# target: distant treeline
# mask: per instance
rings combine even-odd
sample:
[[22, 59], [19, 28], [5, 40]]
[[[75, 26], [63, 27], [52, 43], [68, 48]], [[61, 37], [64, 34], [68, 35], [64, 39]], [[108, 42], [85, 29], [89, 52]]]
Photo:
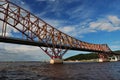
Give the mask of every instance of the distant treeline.
[[113, 51], [116, 53], [120, 54], [120, 50], [116, 50], [118, 51]]
[[[96, 53], [91, 53], [87, 54], [80, 54], [70, 57], [66, 58], [65, 60], [84, 60], [97, 59], [98, 58], [98, 54]], [[120, 50], [116, 51], [113, 52], [117, 53], [120, 53]]]

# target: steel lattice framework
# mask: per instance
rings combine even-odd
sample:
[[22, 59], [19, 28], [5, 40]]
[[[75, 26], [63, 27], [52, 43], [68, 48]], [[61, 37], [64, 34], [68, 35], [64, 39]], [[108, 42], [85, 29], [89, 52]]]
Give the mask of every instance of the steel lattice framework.
[[0, 35], [5, 38], [7, 37], [7, 29], [8, 27], [12, 27], [13, 28], [21, 33], [22, 33], [22, 39], [25, 40], [36, 42], [36, 41], [42, 43], [46, 45], [46, 46], [39, 47], [48, 55], [52, 58], [62, 58], [62, 57], [69, 49], [73, 50], [90, 51], [98, 52], [103, 53], [111, 53], [111, 51], [109, 47], [105, 44], [93, 44], [82, 41], [81, 41], [70, 36], [60, 31], [47, 23], [41, 19], [34, 15], [28, 11], [20, 7], [15, 4], [10, 2], [7, 0], [0, 0], [0, 26], [1, 31]]

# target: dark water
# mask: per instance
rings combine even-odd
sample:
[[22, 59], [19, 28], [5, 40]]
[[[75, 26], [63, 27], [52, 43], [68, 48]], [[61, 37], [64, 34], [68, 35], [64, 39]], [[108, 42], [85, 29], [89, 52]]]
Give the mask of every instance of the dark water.
[[96, 63], [68, 63], [60, 64], [50, 65], [49, 63], [33, 62], [0, 62], [0, 80], [120, 80], [120, 62], [112, 62]]

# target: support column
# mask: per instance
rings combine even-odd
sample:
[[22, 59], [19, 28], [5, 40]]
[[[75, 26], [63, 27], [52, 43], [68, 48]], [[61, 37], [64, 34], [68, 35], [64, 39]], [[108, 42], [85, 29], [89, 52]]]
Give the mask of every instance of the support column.
[[99, 58], [98, 62], [108, 62], [109, 60], [105, 58]]
[[111, 58], [110, 56], [110, 61], [118, 61], [119, 60], [119, 56], [115, 55], [114, 54]]
[[63, 59], [61, 57], [57, 56], [53, 56], [51, 60], [50, 59], [50, 64], [62, 64], [63, 63]]
[[116, 55], [112, 56], [114, 57], [114, 61], [118, 61], [118, 56]]
[[120, 60], [120, 56], [118, 54], [118, 62]]
[[103, 53], [98, 53], [99, 57], [98, 62], [105, 62], [109, 61], [108, 57], [109, 56]]

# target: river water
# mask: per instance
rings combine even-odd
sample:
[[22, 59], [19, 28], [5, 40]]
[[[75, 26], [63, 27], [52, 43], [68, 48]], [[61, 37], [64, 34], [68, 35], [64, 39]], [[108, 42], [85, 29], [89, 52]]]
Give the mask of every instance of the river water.
[[86, 62], [69, 63], [59, 64], [52, 65], [48, 63], [38, 62], [0, 62], [0, 80], [120, 80], [120, 62], [103, 62], [105, 63]]

